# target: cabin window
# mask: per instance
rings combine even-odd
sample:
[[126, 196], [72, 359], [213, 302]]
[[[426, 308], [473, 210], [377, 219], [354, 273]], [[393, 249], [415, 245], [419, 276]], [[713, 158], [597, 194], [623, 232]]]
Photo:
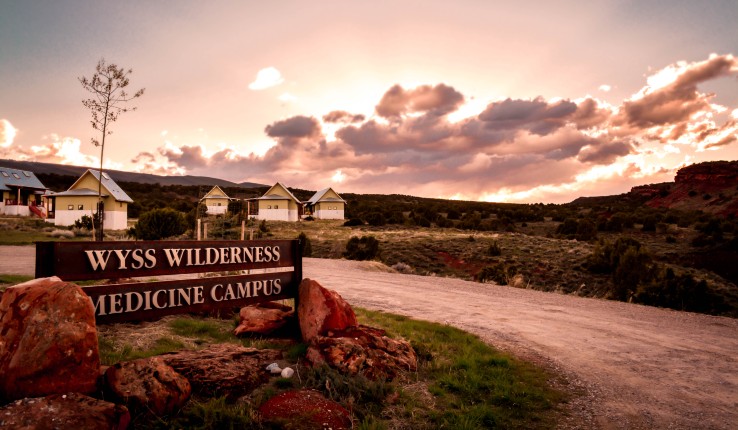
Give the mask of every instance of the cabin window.
[[122, 202], [119, 202], [119, 208], [122, 208]]
[[274, 209], [278, 209], [278, 205], [276, 205], [275, 204]]
[[84, 209], [84, 205], [83, 204], [79, 204], [81, 205], [78, 205], [78, 210], [82, 210]]
[[268, 209], [271, 209], [271, 205], [268, 205]]
[[29, 172], [25, 171], [23, 171], [23, 172], [25, 176], [30, 178], [31, 176], [31, 174]]
[[217, 205], [218, 206], [222, 206], [222, 203], [218, 202]]
[[1, 172], [4, 177], [9, 177], [9, 174], [7, 172], [3, 171]]
[[73, 210], [74, 206], [70, 204], [69, 206], [68, 204], [68, 210]]
[[16, 179], [20, 179], [20, 176], [16, 173], [12, 173], [12, 174]]

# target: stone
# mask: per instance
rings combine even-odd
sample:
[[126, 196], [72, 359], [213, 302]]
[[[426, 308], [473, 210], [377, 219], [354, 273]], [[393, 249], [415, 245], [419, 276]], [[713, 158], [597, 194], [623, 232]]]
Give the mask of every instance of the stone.
[[268, 381], [270, 375], [262, 370], [269, 364], [282, 358], [282, 351], [266, 349], [247, 348], [232, 344], [214, 344], [204, 349], [193, 351], [183, 351], [161, 355], [162, 360], [187, 378], [191, 384], [193, 393], [205, 397], [214, 397], [225, 396], [229, 399], [234, 399], [250, 393], [254, 389]]
[[294, 375], [294, 371], [292, 368], [288, 367], [283, 369], [282, 368], [281, 374], [280, 374], [282, 378], [290, 378]]
[[286, 429], [322, 430], [327, 429], [336, 430], [353, 428], [349, 412], [339, 404], [326, 398], [318, 392], [313, 390], [291, 390], [273, 397], [258, 408], [264, 422]]
[[70, 392], [93, 393], [96, 389], [100, 366], [97, 335], [93, 304], [81, 288], [74, 284], [61, 281], [58, 277], [37, 279], [7, 288], [0, 301], [0, 398], [7, 401], [29, 397], [41, 397], [52, 394]]
[[23, 398], [0, 408], [0, 428], [7, 429], [39, 430], [60, 429], [89, 430], [125, 430], [132, 419], [127, 407], [96, 399], [77, 393], [69, 393], [67, 394], [56, 394], [40, 398]]
[[132, 412], [150, 412], [157, 416], [163, 416], [168, 415], [182, 408], [189, 398], [191, 393], [191, 387], [189, 381], [158, 357], [150, 357], [116, 364], [108, 368], [105, 374], [105, 392], [111, 394], [114, 399], [120, 403], [125, 403]]
[[401, 372], [417, 370], [417, 356], [413, 348], [407, 341], [388, 338], [383, 330], [364, 326], [359, 326], [346, 329], [331, 336], [318, 336], [309, 347], [305, 358], [313, 365], [326, 364], [342, 372], [352, 375], [362, 374], [368, 378], [376, 380], [381, 379], [391, 380]]
[[234, 331], [234, 335], [249, 334], [269, 335], [286, 326], [294, 315], [291, 307], [274, 303], [269, 302], [251, 306], [242, 307], [239, 314], [240, 322]]
[[355, 313], [351, 307], [337, 292], [324, 288], [316, 281], [305, 278], [298, 287], [298, 318], [303, 341], [309, 343], [318, 336], [326, 336], [331, 332], [340, 331], [358, 325]]

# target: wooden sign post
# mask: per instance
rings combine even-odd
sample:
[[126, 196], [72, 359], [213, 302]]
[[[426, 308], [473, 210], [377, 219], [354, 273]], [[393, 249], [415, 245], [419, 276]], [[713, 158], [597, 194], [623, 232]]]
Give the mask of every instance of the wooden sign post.
[[290, 298], [297, 300], [297, 290], [302, 278], [302, 262], [298, 240], [262, 240], [256, 241], [136, 241], [114, 242], [36, 242], [36, 277], [57, 276], [66, 281], [108, 279], [216, 272], [226, 272], [227, 276], [182, 279], [154, 282], [87, 286], [82, 288], [94, 304], [97, 323], [105, 323], [156, 319], [166, 315], [194, 312], [207, 312]]

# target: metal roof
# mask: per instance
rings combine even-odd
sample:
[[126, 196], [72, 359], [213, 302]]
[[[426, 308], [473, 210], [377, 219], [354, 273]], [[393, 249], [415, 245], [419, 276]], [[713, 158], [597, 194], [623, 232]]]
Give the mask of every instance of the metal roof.
[[[278, 182], [267, 191], [264, 196], [258, 198], [258, 200], [276, 200], [280, 199], [284, 200], [288, 200], [293, 199], [296, 203], [301, 204], [300, 200], [297, 199], [289, 190], [286, 186], [279, 182]], [[278, 186], [283, 188], [289, 196], [289, 197], [273, 194], [269, 194], [273, 189]]]
[[[332, 188], [330, 187], [323, 189], [318, 191], [306, 202], [313, 205], [320, 201], [340, 202], [344, 202], [346, 201], [339, 197], [338, 199], [332, 197], [330, 198], [322, 199], [322, 197]], [[338, 193], [335, 194], [338, 195]]]
[[[117, 201], [125, 202], [129, 203], [133, 203], [133, 201], [107, 173], [103, 171], [103, 178], [101, 182], [103, 186], [113, 197]], [[75, 186], [88, 172], [94, 176], [100, 182], [100, 174], [99, 170], [88, 169], [70, 188], [68, 191], [71, 191]]]
[[0, 190], [7, 191], [11, 190], [10, 186], [15, 187], [32, 189], [37, 190], [45, 190], [47, 189], [32, 172], [4, 167], [0, 167]]

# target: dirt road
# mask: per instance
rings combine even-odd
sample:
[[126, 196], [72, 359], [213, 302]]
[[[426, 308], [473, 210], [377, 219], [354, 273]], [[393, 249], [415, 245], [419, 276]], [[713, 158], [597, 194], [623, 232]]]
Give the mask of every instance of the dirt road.
[[[616, 429], [648, 428], [679, 429], [711, 428], [722, 429], [738, 428], [738, 320], [672, 311], [636, 305], [482, 284], [454, 279], [383, 273], [372, 264], [340, 260], [304, 259], [304, 274], [337, 291], [353, 305], [449, 324], [476, 334], [493, 345], [544, 365], [564, 375], [569, 389], [582, 393], [572, 402], [570, 418], [564, 423], [564, 427]], [[0, 273], [33, 274], [33, 247], [0, 247]]]

